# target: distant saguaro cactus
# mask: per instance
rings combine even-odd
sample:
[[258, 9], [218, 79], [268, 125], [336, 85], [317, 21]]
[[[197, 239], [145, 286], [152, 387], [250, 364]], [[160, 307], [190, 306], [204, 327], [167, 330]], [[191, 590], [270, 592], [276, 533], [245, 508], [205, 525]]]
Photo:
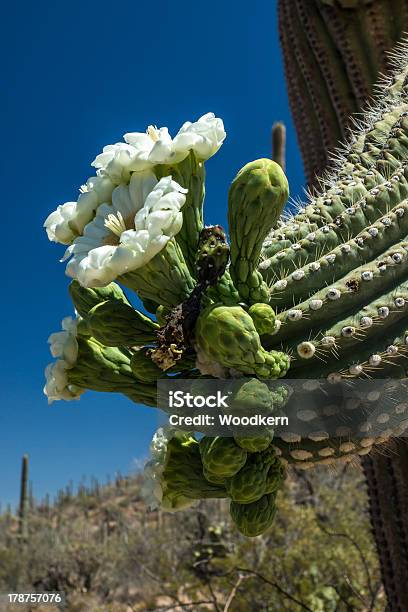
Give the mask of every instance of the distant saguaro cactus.
[[277, 122], [273, 124], [272, 133], [272, 159], [281, 166], [281, 167], [285, 172], [286, 164], [286, 129], [285, 125], [281, 122]]
[[28, 534], [28, 511], [29, 507], [28, 488], [28, 464], [29, 460], [28, 455], [24, 455], [22, 459], [21, 479], [20, 486], [20, 493], [19, 516], [19, 533], [22, 538], [27, 538]]

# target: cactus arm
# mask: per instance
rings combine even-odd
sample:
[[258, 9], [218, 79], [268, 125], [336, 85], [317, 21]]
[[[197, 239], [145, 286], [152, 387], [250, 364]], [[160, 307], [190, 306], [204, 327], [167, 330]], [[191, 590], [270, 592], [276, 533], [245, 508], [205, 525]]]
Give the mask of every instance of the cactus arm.
[[28, 455], [24, 455], [22, 459], [22, 464], [20, 486], [19, 520], [19, 534], [21, 538], [26, 539], [28, 536], [28, 510], [29, 506], [28, 501], [28, 462], [29, 460]]

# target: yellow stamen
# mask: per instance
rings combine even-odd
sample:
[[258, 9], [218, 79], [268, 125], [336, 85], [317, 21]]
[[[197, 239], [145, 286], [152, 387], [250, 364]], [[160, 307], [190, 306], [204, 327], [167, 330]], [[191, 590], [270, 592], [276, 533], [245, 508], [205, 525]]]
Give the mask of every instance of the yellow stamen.
[[154, 141], [152, 142], [156, 142], [159, 140], [160, 134], [159, 136], [159, 131], [157, 127], [152, 125], [149, 125], [147, 129], [147, 133], [149, 137]]
[[118, 211], [116, 215], [112, 213], [108, 215], [106, 220], [104, 222], [105, 227], [109, 229], [115, 235], [120, 237], [122, 233], [126, 231], [126, 225], [124, 220], [122, 214]]

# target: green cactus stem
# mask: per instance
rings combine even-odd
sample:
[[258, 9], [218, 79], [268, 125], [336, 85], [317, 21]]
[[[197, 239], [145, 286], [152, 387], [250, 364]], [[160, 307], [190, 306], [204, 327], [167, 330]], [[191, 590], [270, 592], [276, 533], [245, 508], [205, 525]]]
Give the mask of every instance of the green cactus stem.
[[156, 339], [156, 332], [159, 328], [159, 325], [146, 316], [125, 303], [107, 300], [93, 307], [89, 312], [84, 322], [90, 334], [98, 341], [107, 346], [141, 346], [147, 343], [153, 343]]
[[127, 349], [115, 347], [106, 347], [93, 338], [78, 337], [78, 356], [75, 366], [67, 371], [69, 383], [83, 389], [88, 389], [103, 392], [117, 392], [125, 395], [135, 402], [155, 406], [157, 402], [157, 393], [155, 385], [141, 383], [133, 375], [130, 363], [132, 353]]
[[120, 302], [118, 303], [129, 305], [129, 302], [119, 285], [113, 282], [104, 287], [96, 288], [85, 288], [76, 280], [72, 280], [69, 286], [69, 293], [76, 310], [81, 317], [86, 318], [90, 310], [102, 302], [108, 301]]
[[194, 281], [189, 271], [180, 247], [176, 241], [173, 239], [168, 242], [166, 247], [142, 267], [118, 278], [119, 282], [136, 292], [143, 302], [149, 302], [157, 306], [162, 305], [172, 308], [188, 297], [194, 287]]
[[197, 160], [192, 151], [187, 158], [177, 165], [162, 165], [156, 166], [155, 171], [158, 179], [171, 175], [173, 180], [188, 190], [186, 197], [186, 201], [183, 207], [183, 225], [176, 237], [176, 241], [180, 246], [182, 253], [191, 273], [194, 275], [195, 271], [195, 260], [199, 241], [200, 233], [203, 228], [203, 205], [205, 193], [205, 170], [204, 163]]

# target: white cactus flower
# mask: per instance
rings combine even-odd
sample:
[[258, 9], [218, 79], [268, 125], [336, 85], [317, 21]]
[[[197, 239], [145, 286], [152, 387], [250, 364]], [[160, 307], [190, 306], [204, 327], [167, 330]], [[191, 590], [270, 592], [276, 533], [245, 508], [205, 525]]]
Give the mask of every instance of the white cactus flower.
[[125, 143], [118, 143], [104, 147], [103, 152], [96, 157], [92, 164], [95, 167], [106, 172], [115, 183], [128, 182], [131, 173], [150, 169], [159, 164], [172, 164], [179, 163], [188, 156], [189, 152], [193, 151], [198, 160], [205, 161], [217, 152], [226, 137], [223, 122], [212, 113], [208, 113], [193, 123], [185, 122], [173, 140], [166, 127], [158, 128], [154, 126], [148, 126], [146, 133], [134, 132], [126, 133], [124, 137]]
[[44, 226], [46, 230], [49, 240], [55, 242], [68, 245], [72, 242], [76, 235], [74, 231], [71, 228], [69, 224], [74, 215], [76, 207], [76, 202], [68, 202], [58, 206], [56, 210], [51, 213], [44, 222]]
[[80, 282], [84, 287], [97, 287], [104, 286], [119, 276], [143, 266], [166, 246], [167, 242], [181, 230], [183, 220], [181, 210], [185, 202], [187, 190], [183, 188], [169, 176], [158, 181], [151, 171], [133, 173], [129, 185], [117, 185], [112, 194], [112, 204], [103, 204], [98, 207], [95, 217], [84, 229], [83, 236], [79, 236], [67, 250], [64, 259], [71, 258], [67, 266], [67, 274]]
[[84, 391], [76, 386], [69, 383], [67, 371], [75, 366], [78, 355], [77, 328], [80, 318], [65, 317], [62, 322], [62, 331], [51, 334], [48, 339], [50, 346], [50, 351], [53, 357], [58, 358], [57, 361], [48, 365], [45, 370], [46, 383], [44, 387], [44, 392], [48, 399], [49, 405], [54, 401], [63, 399], [68, 400], [78, 399]]
[[85, 225], [91, 221], [98, 206], [105, 202], [110, 203], [115, 185], [109, 177], [102, 173], [100, 175], [89, 178], [85, 184], [80, 188], [80, 193], [77, 202], [68, 202], [60, 206], [48, 216], [44, 223], [49, 240], [67, 245], [71, 244], [75, 238], [83, 232]]
[[194, 123], [188, 122], [184, 123], [174, 140], [174, 146], [176, 151], [187, 151], [192, 150], [197, 158], [204, 161], [208, 159], [218, 151], [226, 137], [226, 133], [224, 129], [223, 121], [212, 113], [207, 113]]
[[48, 341], [50, 345], [50, 351], [53, 357], [62, 359], [67, 365], [72, 367], [76, 363], [78, 352], [77, 331], [78, 319], [74, 319], [71, 317], [67, 317], [62, 320], [62, 331], [53, 333], [49, 336]]
[[43, 390], [48, 399], [49, 404], [59, 400], [78, 400], [84, 391], [74, 385], [69, 384], [67, 372], [69, 368], [68, 364], [64, 360], [59, 360], [48, 365], [45, 370], [46, 383]]

